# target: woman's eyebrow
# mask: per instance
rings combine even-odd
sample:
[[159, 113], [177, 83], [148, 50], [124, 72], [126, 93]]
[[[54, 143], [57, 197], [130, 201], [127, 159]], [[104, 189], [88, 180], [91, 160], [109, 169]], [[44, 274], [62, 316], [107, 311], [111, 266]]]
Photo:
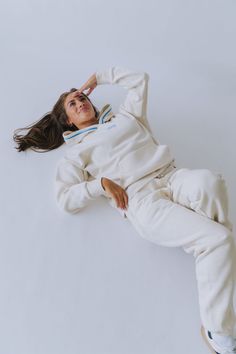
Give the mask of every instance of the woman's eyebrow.
[[77, 93], [76, 92], [75, 97], [81, 97], [85, 98], [85, 95], [82, 93]]
[[67, 104], [67, 106], [72, 102], [73, 102], [75, 97], [84, 98], [85, 98], [85, 96], [81, 94], [76, 94], [74, 98], [70, 100]]

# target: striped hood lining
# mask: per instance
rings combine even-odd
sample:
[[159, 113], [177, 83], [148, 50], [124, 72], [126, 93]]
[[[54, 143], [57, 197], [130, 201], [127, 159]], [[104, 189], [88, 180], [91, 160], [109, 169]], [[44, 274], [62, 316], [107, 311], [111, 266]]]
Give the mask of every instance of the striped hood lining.
[[103, 124], [111, 120], [112, 117], [114, 117], [114, 113], [112, 112], [112, 108], [110, 104], [106, 104], [102, 109], [99, 114], [98, 119], [98, 124], [94, 124], [83, 129], [79, 129], [76, 131], [67, 131], [63, 132], [63, 137], [66, 144], [69, 144], [77, 142], [77, 143], [81, 141], [86, 135], [95, 130], [98, 129], [99, 124]]

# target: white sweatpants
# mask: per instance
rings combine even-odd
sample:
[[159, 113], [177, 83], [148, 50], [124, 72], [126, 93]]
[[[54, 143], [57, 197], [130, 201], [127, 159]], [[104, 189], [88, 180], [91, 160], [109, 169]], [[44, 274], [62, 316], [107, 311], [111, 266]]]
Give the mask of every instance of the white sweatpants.
[[222, 176], [207, 169], [197, 169], [179, 168], [161, 178], [154, 178], [138, 191], [133, 197], [129, 198], [128, 207], [125, 213], [128, 219], [142, 237], [161, 246], [176, 247], [182, 247], [186, 253], [192, 253], [195, 259], [197, 281], [201, 321], [204, 327], [209, 330], [220, 334], [233, 335], [236, 318], [233, 302], [233, 296], [235, 285], [235, 273], [236, 257], [235, 244], [232, 233], [232, 225], [228, 219], [228, 197], [226, 183]]

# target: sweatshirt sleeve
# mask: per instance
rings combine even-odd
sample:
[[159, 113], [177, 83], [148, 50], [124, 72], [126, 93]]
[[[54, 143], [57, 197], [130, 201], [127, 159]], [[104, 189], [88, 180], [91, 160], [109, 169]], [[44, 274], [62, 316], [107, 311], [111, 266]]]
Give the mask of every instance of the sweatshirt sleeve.
[[149, 75], [144, 72], [134, 72], [128, 69], [116, 66], [114, 66], [103, 71], [99, 71], [94, 74], [96, 74], [97, 84], [116, 84], [128, 90], [127, 94], [123, 103], [120, 105], [119, 110], [120, 113], [125, 114], [129, 113], [139, 120], [147, 127], [151, 132], [149, 124], [147, 120], [147, 103], [148, 87]]
[[101, 178], [88, 181], [87, 178], [87, 172], [79, 167], [74, 163], [64, 158], [58, 163], [56, 171], [55, 190], [56, 198], [59, 208], [60, 209], [66, 212], [74, 214], [78, 212], [88, 204], [89, 200], [92, 200], [102, 195], [107, 196], [106, 192], [103, 188], [101, 182]]

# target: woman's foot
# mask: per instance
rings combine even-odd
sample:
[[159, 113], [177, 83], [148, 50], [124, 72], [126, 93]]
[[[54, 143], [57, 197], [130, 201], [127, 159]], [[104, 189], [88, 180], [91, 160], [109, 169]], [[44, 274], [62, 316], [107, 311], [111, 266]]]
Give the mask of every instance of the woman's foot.
[[236, 339], [231, 336], [226, 336], [220, 335], [216, 333], [213, 333], [209, 331], [202, 326], [201, 327], [201, 333], [203, 338], [211, 351], [212, 354], [236, 354]]

